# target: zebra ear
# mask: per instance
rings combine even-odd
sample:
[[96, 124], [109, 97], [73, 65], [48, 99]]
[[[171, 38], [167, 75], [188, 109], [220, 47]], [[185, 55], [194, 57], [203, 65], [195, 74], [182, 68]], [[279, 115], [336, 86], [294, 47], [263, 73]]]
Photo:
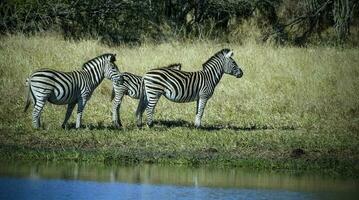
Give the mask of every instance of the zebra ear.
[[229, 57], [233, 56], [233, 51], [229, 51], [225, 56], [227, 58], [231, 58]]
[[112, 54], [112, 56], [110, 58], [110, 62], [115, 62], [116, 60], [116, 54]]

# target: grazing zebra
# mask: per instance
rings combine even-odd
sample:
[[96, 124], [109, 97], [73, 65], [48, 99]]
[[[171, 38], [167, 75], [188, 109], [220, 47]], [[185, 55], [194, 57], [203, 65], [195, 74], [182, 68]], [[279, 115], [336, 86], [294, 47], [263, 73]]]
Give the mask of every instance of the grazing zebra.
[[76, 104], [78, 104], [76, 128], [80, 127], [84, 108], [96, 87], [100, 84], [105, 77], [113, 81], [118, 81], [122, 79], [115, 63], [116, 58], [116, 54], [103, 54], [83, 64], [82, 70], [70, 72], [62, 72], [49, 69], [42, 69], [35, 72], [26, 80], [26, 84], [28, 87], [28, 94], [26, 104], [24, 111], [26, 112], [30, 104], [30, 95], [34, 106], [34, 108], [32, 113], [33, 119], [32, 123], [35, 128], [40, 128], [40, 118], [42, 110], [47, 100], [48, 102], [59, 105], [67, 104], [67, 110], [62, 127], [65, 128], [68, 120]]
[[150, 128], [153, 124], [153, 117], [154, 109], [161, 95], [163, 95], [168, 99], [174, 102], [188, 102], [197, 101], [197, 105], [195, 123], [196, 128], [201, 126], [201, 119], [207, 102], [213, 94], [215, 88], [224, 73], [232, 75], [238, 78], [242, 77], [243, 73], [236, 63], [232, 58], [233, 52], [228, 49], [224, 49], [218, 52], [203, 64], [203, 70], [195, 72], [188, 72], [169, 69], [154, 69], [148, 72], [144, 75], [142, 84], [144, 88], [144, 92], [142, 93], [136, 113], [137, 119], [137, 125], [141, 127], [142, 121], [142, 115], [145, 109], [147, 109], [147, 123]]
[[[125, 72], [121, 74], [121, 75], [123, 79], [121, 81], [117, 81], [113, 82], [113, 88], [112, 93], [111, 100], [114, 99], [112, 113], [112, 118], [114, 125], [114, 126], [118, 128], [122, 126], [121, 120], [120, 118], [119, 111], [121, 106], [122, 98], [126, 95], [127, 95], [134, 99], [138, 99], [140, 98], [140, 94], [142, 90], [141, 84], [142, 78], [141, 76], [136, 75], [126, 72]], [[178, 63], [176, 64], [172, 64], [163, 68], [167, 68], [177, 70], [181, 70], [181, 65], [182, 64]]]

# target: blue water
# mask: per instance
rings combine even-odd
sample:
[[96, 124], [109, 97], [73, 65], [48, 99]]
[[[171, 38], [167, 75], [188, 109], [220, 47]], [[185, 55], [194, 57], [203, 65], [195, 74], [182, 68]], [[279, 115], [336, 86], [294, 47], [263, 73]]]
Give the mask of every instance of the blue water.
[[27, 199], [31, 200], [52, 199], [60, 200], [71, 199], [151, 199], [159, 200], [175, 199], [210, 199], [258, 199], [262, 200], [269, 199], [279, 200], [284, 199], [302, 200], [313, 199], [341, 199], [359, 199], [359, 180], [324, 177], [312, 174], [308, 175], [303, 174], [279, 173], [267, 171], [261, 172], [234, 168], [197, 167], [150, 165], [138, 165], [128, 166], [69, 162], [37, 162], [13, 161], [0, 163], [0, 200], [15, 199]]
[[20, 178], [10, 178], [4, 177], [0, 179], [0, 199], [27, 199], [31, 200], [48, 199], [64, 200], [71, 199], [156, 199], [160, 200], [165, 199], [244, 199], [291, 199], [295, 200], [300, 199], [321, 199], [319, 194], [304, 192], [297, 192], [281, 190], [246, 189], [228, 188], [198, 187], [167, 185], [138, 184], [118, 182], [99, 182], [93, 181], [38, 179]]

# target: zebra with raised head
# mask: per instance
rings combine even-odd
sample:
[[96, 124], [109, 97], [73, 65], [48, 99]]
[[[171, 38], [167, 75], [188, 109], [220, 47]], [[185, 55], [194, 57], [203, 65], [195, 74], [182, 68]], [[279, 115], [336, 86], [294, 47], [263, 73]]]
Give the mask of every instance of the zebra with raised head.
[[[113, 88], [112, 93], [111, 100], [114, 99], [113, 104], [112, 114], [112, 118], [114, 126], [118, 128], [122, 126], [121, 120], [120, 117], [119, 112], [121, 105], [122, 100], [125, 95], [127, 95], [134, 99], [139, 99], [142, 91], [141, 83], [142, 79], [142, 77], [137, 75], [126, 72], [125, 72], [121, 74], [123, 80], [119, 81], [114, 81], [113, 84]], [[181, 66], [180, 62], [175, 64], [171, 64], [162, 68], [165, 68], [177, 70], [181, 70]]]
[[104, 54], [84, 63], [81, 70], [69, 72], [63, 72], [50, 69], [41, 69], [36, 71], [26, 80], [26, 84], [28, 87], [28, 94], [24, 111], [26, 112], [30, 104], [30, 99], [31, 97], [34, 107], [32, 114], [33, 119], [32, 123], [35, 128], [40, 128], [40, 119], [41, 113], [46, 102], [47, 101], [54, 104], [61, 105], [67, 104], [67, 110], [62, 127], [65, 128], [68, 120], [76, 104], [78, 104], [76, 126], [76, 128], [80, 128], [84, 108], [87, 102], [96, 88], [102, 81], [105, 78], [115, 81], [121, 80], [120, 73], [115, 63], [116, 59], [116, 54]]
[[154, 109], [160, 97], [163, 95], [168, 99], [174, 102], [180, 102], [178, 103], [197, 101], [197, 105], [195, 123], [196, 128], [201, 126], [201, 119], [207, 102], [211, 97], [217, 84], [218, 84], [224, 73], [232, 75], [238, 78], [242, 77], [243, 73], [232, 57], [233, 53], [230, 49], [224, 49], [218, 52], [203, 64], [203, 70], [195, 72], [189, 72], [170, 69], [155, 69], [146, 73], [143, 78], [143, 83], [144, 91], [142, 95], [136, 112], [137, 120], [137, 125], [141, 127], [142, 121], [142, 115], [145, 109], [147, 110], [147, 123], [150, 128], [153, 124], [153, 117]]

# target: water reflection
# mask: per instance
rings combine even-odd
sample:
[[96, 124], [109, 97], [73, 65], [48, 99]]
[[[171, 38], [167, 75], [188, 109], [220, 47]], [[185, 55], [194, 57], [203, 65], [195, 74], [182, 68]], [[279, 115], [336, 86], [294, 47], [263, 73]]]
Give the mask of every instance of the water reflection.
[[345, 190], [358, 188], [358, 182], [347, 180], [340, 180], [325, 178], [318, 176], [298, 176], [286, 173], [284, 174], [265, 172], [261, 172], [239, 169], [238, 168], [232, 169], [207, 167], [195, 168], [176, 166], [143, 165], [137, 166], [108, 166], [100, 164], [96, 165], [86, 164], [81, 164], [73, 162], [69, 163], [34, 163], [14, 162], [0, 165], [0, 176], [5, 176], [28, 177], [32, 179], [46, 178], [55, 179], [90, 180], [96, 181], [117, 182], [154, 184], [167, 184], [193, 186], [197, 187], [201, 186], [212, 187], [229, 187], [252, 188], [274, 189], [279, 188], [308, 191], [333, 190]]
[[[218, 194], [219, 189], [224, 194], [236, 193], [240, 191], [246, 191], [246, 195], [259, 193], [267, 196], [278, 195], [278, 191], [288, 195], [296, 194], [295, 197], [311, 197], [310, 199], [314, 199], [308, 194], [316, 194], [315, 198], [324, 196], [328, 198], [340, 197], [342, 199], [346, 197], [355, 199], [359, 194], [359, 185], [357, 181], [326, 178], [318, 176], [301, 176], [287, 173], [283, 174], [265, 172], [261, 172], [232, 168], [214, 168], [209, 167], [193, 168], [173, 166], [144, 165], [136, 166], [123, 166], [113, 165], [109, 166], [101, 164], [97, 165], [71, 162], [67, 163], [37, 163], [15, 162], [9, 162], [0, 164], [0, 177], [12, 177], [25, 178], [26, 181], [47, 180], [76, 180], [89, 181], [97, 181], [91, 184], [99, 185], [104, 184], [108, 187], [117, 187], [122, 184], [121, 191], [128, 189], [132, 192], [139, 186], [142, 193], [144, 190], [153, 191], [153, 189], [162, 191], [163, 187], [175, 193], [184, 188], [190, 188], [191, 195], [197, 195], [201, 200], [203, 196], [202, 192], [206, 192], [206, 195], [216, 196], [213, 192], [214, 189]], [[4, 178], [2, 178], [3, 185], [4, 183]]]

